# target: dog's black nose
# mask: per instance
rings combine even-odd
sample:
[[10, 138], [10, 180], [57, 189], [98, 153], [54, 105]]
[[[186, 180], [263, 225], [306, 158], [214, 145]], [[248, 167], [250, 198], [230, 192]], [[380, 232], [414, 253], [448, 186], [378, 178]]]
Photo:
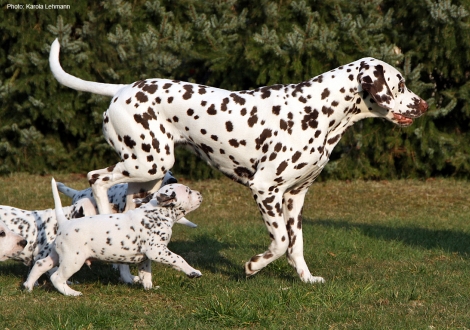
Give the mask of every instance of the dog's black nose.
[[172, 178], [168, 179], [168, 184], [174, 184], [178, 182], [176, 178]]
[[16, 244], [24, 248], [27, 244], [27, 241], [24, 239], [20, 241]]

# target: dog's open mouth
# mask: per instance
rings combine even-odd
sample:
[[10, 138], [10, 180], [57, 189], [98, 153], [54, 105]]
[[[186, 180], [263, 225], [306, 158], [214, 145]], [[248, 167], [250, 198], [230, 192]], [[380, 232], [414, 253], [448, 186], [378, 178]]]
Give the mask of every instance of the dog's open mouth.
[[412, 124], [413, 123], [413, 119], [408, 117], [406, 117], [402, 115], [397, 113], [393, 113], [394, 118], [399, 125], [404, 126], [408, 126]]

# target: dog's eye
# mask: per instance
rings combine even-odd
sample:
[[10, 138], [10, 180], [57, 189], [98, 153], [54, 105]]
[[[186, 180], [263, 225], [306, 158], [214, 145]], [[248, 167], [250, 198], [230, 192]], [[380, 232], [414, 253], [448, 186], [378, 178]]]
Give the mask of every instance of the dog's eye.
[[405, 83], [404, 82], [400, 82], [398, 86], [399, 87], [399, 91], [404, 92], [405, 87]]
[[0, 233], [0, 237], [5, 237], [6, 235], [5, 231], [1, 231]]

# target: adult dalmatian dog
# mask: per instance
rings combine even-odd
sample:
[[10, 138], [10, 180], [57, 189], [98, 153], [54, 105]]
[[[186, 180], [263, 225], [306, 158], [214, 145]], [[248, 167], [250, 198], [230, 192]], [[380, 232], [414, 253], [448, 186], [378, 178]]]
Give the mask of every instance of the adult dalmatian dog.
[[208, 163], [233, 179], [250, 188], [272, 239], [267, 251], [254, 256], [244, 265], [247, 276], [254, 274], [286, 252], [289, 263], [294, 267], [303, 282], [324, 282], [322, 277], [312, 276], [304, 259], [301, 212], [307, 190], [328, 162], [331, 153], [347, 128], [363, 118], [374, 117], [384, 118], [400, 126], [408, 126], [428, 109], [427, 103], [406, 87], [404, 78], [400, 72], [385, 62], [369, 57], [347, 64], [298, 84], [276, 85], [235, 92], [181, 81], [155, 78], [138, 81], [129, 85], [109, 84], [84, 81], [65, 72], [59, 62], [60, 43], [56, 39], [51, 47], [49, 59], [52, 73], [60, 83], [74, 89], [112, 97], [109, 107], [103, 114], [103, 133], [108, 143], [118, 152], [122, 161], [115, 165], [87, 173], [100, 213], [111, 212], [105, 198], [107, 189], [116, 184], [126, 182], [144, 182], [161, 179], [174, 163], [174, 148], [176, 144], [186, 144]]

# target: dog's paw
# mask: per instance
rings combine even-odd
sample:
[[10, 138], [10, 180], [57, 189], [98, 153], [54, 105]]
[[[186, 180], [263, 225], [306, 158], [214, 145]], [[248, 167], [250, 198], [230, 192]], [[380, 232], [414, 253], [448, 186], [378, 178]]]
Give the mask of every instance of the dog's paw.
[[302, 276], [301, 279], [304, 282], [313, 284], [318, 283], [325, 283], [325, 279], [323, 277], [313, 276], [310, 275], [309, 277], [304, 279]]
[[25, 282], [23, 284], [24, 289], [28, 292], [32, 292], [33, 288], [34, 285], [29, 284], [31, 283]]
[[126, 284], [132, 284], [140, 282], [140, 280], [138, 276], [134, 276], [130, 274], [128, 276], [121, 274], [120, 278], [118, 279], [122, 282]]
[[260, 271], [258, 270], [252, 270], [252, 268], [251, 261], [245, 263], [245, 271], [246, 277], [250, 277], [258, 273]]
[[151, 281], [142, 281], [143, 288], [146, 290], [148, 290], [152, 289], [153, 285]]
[[196, 270], [197, 271], [194, 271], [189, 274], [186, 275], [190, 278], [198, 278], [202, 276], [202, 273], [200, 271]]

